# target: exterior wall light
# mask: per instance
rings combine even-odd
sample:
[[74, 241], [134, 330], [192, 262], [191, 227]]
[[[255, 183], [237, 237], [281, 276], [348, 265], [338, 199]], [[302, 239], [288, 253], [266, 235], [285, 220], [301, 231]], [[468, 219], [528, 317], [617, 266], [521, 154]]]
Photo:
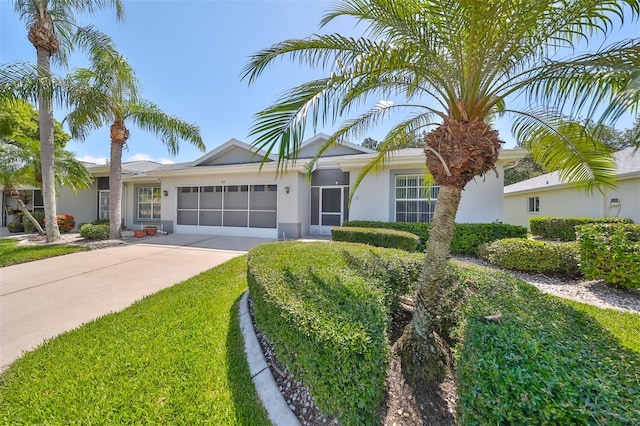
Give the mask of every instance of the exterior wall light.
[[168, 190], [163, 190], [163, 194], [165, 198], [166, 197], [168, 196]]
[[286, 194], [289, 194], [290, 190], [290, 187], [289, 186], [285, 186], [285, 187], [284, 189]]

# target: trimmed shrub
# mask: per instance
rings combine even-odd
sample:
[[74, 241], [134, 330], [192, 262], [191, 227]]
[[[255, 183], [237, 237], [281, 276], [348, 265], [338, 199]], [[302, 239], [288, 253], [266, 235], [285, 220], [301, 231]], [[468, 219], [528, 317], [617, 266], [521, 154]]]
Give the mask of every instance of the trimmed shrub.
[[577, 232], [581, 258], [580, 268], [587, 279], [604, 279], [605, 283], [631, 288], [640, 288], [640, 225], [619, 223], [617, 224], [596, 224], [577, 226]]
[[498, 223], [464, 223], [462, 224], [456, 224], [454, 235], [451, 245], [451, 252], [458, 254], [473, 255], [477, 254], [478, 248], [483, 244], [507, 238], [526, 238], [528, 230], [524, 227]]
[[109, 238], [109, 224], [101, 224], [97, 225], [91, 224], [84, 224], [80, 229], [80, 233], [81, 237], [88, 239], [100, 240], [104, 240]]
[[[38, 232], [34, 225], [33, 224], [28, 218], [24, 217], [23, 216], [23, 221], [25, 232], [29, 233], [33, 233]], [[35, 212], [31, 212], [32, 216], [36, 219], [43, 229], [45, 227], [45, 223], [44, 221], [45, 215], [43, 212], [37, 211], [33, 211]]]
[[[464, 308], [457, 330], [463, 341], [455, 350], [458, 379], [458, 420], [460, 425], [507, 425], [543, 424], [554, 425], [585, 424], [640, 424], [640, 354], [622, 346], [618, 339], [585, 313], [576, 310], [560, 299], [543, 294], [533, 287], [509, 275], [479, 267], [469, 266], [461, 269], [461, 274], [473, 290]], [[491, 321], [484, 318], [498, 312], [502, 313], [500, 319]]]
[[529, 223], [532, 234], [543, 238], [564, 241], [575, 241], [576, 237], [575, 226], [596, 223], [634, 223], [630, 218], [600, 218], [578, 217], [543, 217], [534, 217], [530, 218]]
[[563, 276], [573, 276], [580, 275], [579, 260], [579, 248], [577, 242], [566, 242], [558, 243], [517, 238], [499, 240], [482, 246], [479, 251], [479, 256], [493, 264], [507, 269]]
[[253, 301], [256, 324], [273, 342], [277, 355], [298, 378], [304, 380], [318, 405], [324, 413], [338, 418], [342, 425], [366, 425], [379, 424], [381, 408], [384, 402], [386, 373], [390, 362], [391, 350], [388, 338], [391, 306], [394, 293], [408, 289], [411, 280], [419, 276], [422, 254], [412, 255], [400, 250], [378, 248], [346, 243], [310, 243], [284, 242], [257, 246], [250, 251], [248, 259], [248, 284]]
[[346, 242], [361, 243], [379, 247], [394, 248], [400, 249], [411, 252], [415, 252], [420, 241], [417, 235], [407, 232], [388, 229], [370, 228], [346, 227], [335, 227], [331, 229], [332, 240]]
[[[484, 243], [506, 238], [526, 238], [528, 230], [524, 227], [498, 223], [467, 223], [465, 224], [456, 224], [454, 235], [451, 245], [451, 252], [457, 254], [476, 254], [479, 246]], [[429, 236], [430, 223], [383, 222], [371, 221], [345, 221], [342, 226], [353, 227], [380, 228], [397, 230], [412, 233], [416, 235], [420, 238], [420, 243], [416, 251], [424, 252]]]

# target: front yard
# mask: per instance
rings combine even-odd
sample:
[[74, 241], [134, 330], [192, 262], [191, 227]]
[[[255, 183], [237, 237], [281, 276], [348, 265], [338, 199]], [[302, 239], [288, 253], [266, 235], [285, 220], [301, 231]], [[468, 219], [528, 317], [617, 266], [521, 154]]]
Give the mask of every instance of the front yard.
[[[118, 313], [110, 314], [49, 341], [16, 361], [0, 378], [0, 424], [229, 424], [266, 425], [269, 421], [257, 397], [246, 362], [237, 313], [239, 296], [247, 289], [247, 256], [242, 256], [147, 298]], [[640, 419], [640, 315], [599, 308], [544, 295], [522, 281], [496, 271], [455, 261], [464, 283], [474, 289], [461, 310], [454, 351], [458, 364], [458, 421], [464, 425], [509, 421], [531, 423], [586, 420], [630, 424]], [[253, 257], [254, 279], [281, 280], [278, 291], [285, 308], [308, 319], [297, 324], [307, 336], [284, 330], [283, 340], [324, 342], [282, 357], [292, 363], [304, 357], [319, 374], [314, 385], [327, 390], [320, 399], [334, 398], [330, 417], [337, 416], [342, 424], [358, 424], [340, 416], [348, 410], [370, 413], [366, 422], [379, 422], [381, 397], [371, 398], [375, 406], [364, 407], [357, 390], [385, 394], [384, 380], [348, 382], [354, 374], [330, 373], [342, 371], [333, 360], [351, 360], [353, 368], [384, 369], [392, 351], [387, 333], [394, 296], [389, 291], [404, 292], [404, 284], [423, 255], [387, 255], [385, 249], [351, 251], [348, 244], [284, 244], [262, 247]], [[497, 323], [487, 323], [483, 318], [498, 310], [503, 316]], [[356, 391], [347, 399], [336, 385]], [[382, 351], [367, 351], [373, 341]], [[288, 365], [294, 371], [304, 375], [299, 365]], [[339, 268], [332, 263], [340, 256]], [[346, 317], [360, 321], [343, 322]], [[358, 356], [365, 353], [366, 363]]]

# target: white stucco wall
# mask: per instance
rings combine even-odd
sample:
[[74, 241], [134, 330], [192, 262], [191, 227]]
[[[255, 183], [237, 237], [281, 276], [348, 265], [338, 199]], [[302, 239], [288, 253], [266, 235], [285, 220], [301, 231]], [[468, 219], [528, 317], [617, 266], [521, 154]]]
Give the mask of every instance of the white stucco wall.
[[[356, 191], [352, 200], [349, 218], [353, 220], [395, 221], [395, 176], [406, 174], [424, 174], [424, 169], [397, 169], [384, 170], [380, 173], [371, 173], [365, 177]], [[503, 188], [504, 184], [502, 166], [498, 165], [498, 177], [492, 171], [485, 177], [479, 177], [469, 182], [463, 191], [461, 201], [456, 218], [457, 223], [488, 223], [503, 220]], [[349, 170], [352, 187], [361, 169]]]
[[74, 194], [72, 190], [66, 187], [63, 188], [57, 192], [57, 201], [56, 208], [57, 214], [69, 214], [73, 216], [77, 225], [94, 221], [97, 217], [97, 187], [95, 183], [89, 189], [80, 191]]
[[[505, 223], [529, 227], [529, 219], [532, 217], [544, 216], [567, 217], [581, 216], [592, 217], [600, 217], [604, 216], [603, 207], [603, 198], [601, 194], [597, 192], [591, 195], [581, 192], [576, 189], [566, 188], [561, 189], [541, 191], [515, 195], [505, 196], [504, 209]], [[539, 212], [535, 213], [528, 213], [528, 199], [532, 197], [539, 197]]]
[[[349, 212], [349, 220], [393, 221], [390, 195], [390, 182], [391, 178], [389, 170], [385, 170], [380, 173], [371, 173], [365, 177], [353, 195]], [[360, 169], [350, 170], [350, 188], [353, 188], [360, 171]]]
[[466, 185], [462, 193], [461, 199], [456, 218], [456, 223], [483, 223], [504, 222], [503, 211], [504, 200], [503, 193], [504, 184], [503, 171], [503, 166], [500, 164], [496, 166], [498, 175], [492, 171], [488, 172], [484, 177], [477, 177]]
[[[604, 215], [611, 217], [627, 217], [632, 219], [636, 224], [640, 224], [640, 178], [624, 180], [619, 181], [616, 189], [606, 191], [604, 206]], [[611, 198], [619, 198], [619, 205], [611, 205]]]

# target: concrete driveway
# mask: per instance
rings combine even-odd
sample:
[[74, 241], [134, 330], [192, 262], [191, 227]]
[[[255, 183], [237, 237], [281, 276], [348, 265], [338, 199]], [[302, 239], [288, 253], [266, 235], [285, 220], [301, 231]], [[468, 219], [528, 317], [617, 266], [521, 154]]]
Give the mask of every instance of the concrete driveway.
[[0, 268], [0, 371], [4, 370], [25, 351], [33, 349], [48, 339], [108, 313], [120, 311], [143, 297], [180, 282], [244, 253], [257, 244], [270, 241], [264, 239], [172, 234], [129, 245], [82, 252], [23, 264]]

